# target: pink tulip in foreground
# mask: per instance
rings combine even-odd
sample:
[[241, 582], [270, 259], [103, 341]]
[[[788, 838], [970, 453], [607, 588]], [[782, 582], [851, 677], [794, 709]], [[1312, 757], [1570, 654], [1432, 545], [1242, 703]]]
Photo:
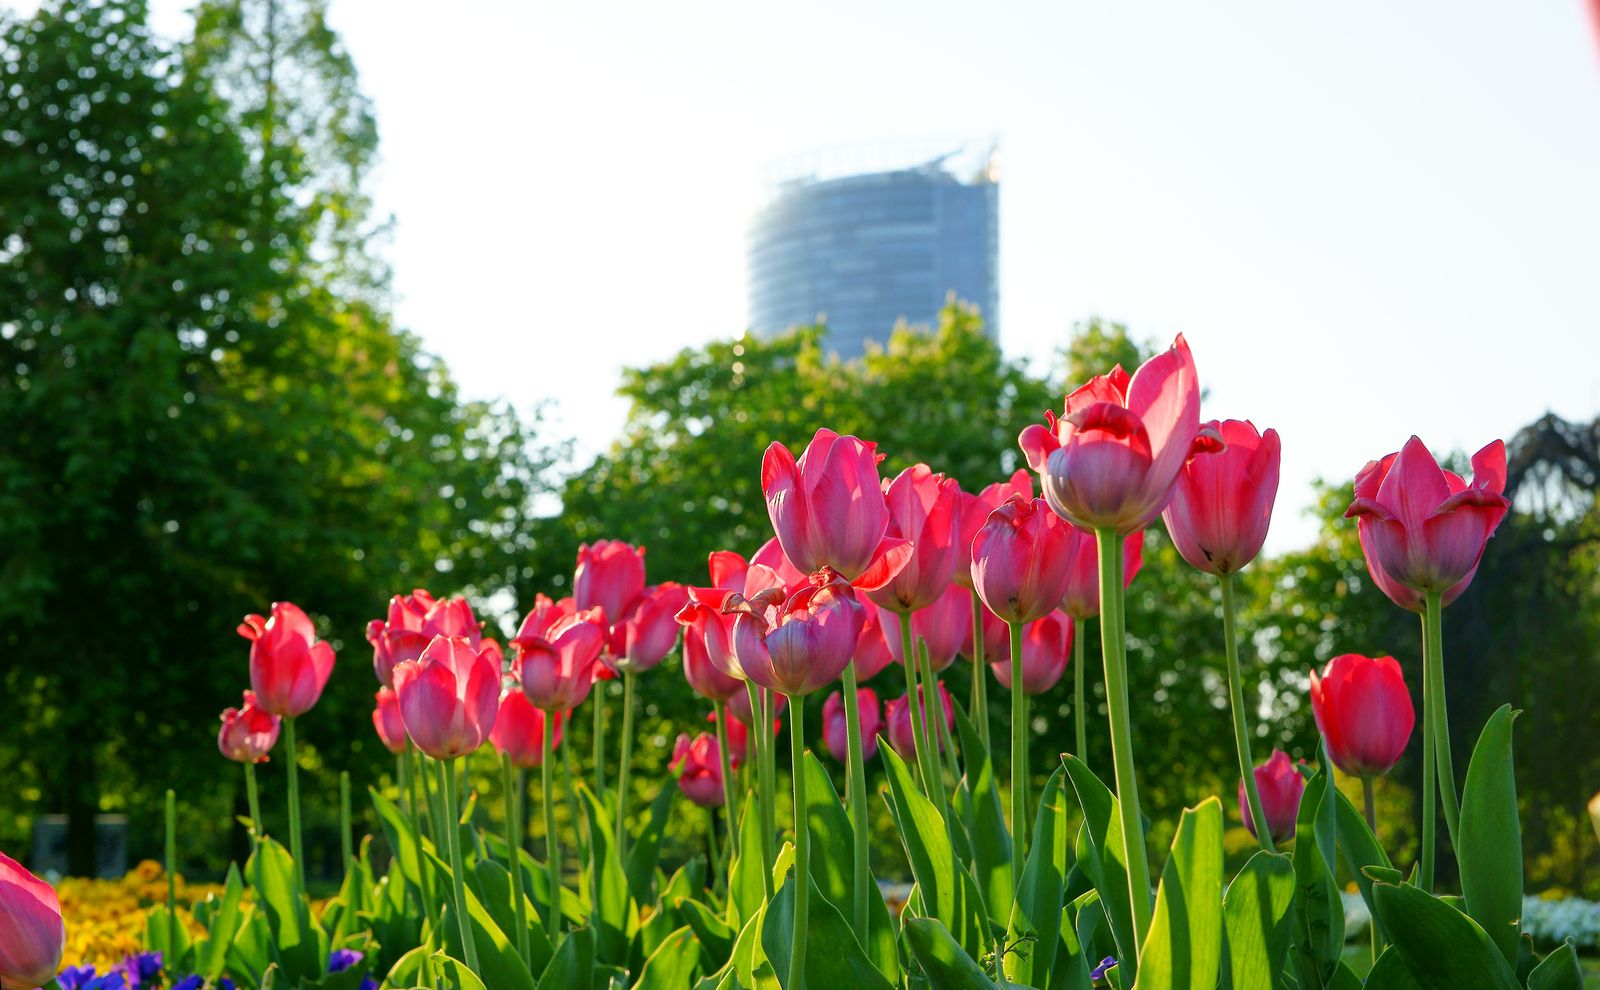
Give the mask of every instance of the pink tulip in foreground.
[[571, 711], [587, 697], [594, 682], [594, 669], [606, 637], [603, 612], [598, 608], [562, 617], [542, 632], [536, 631], [537, 620], [531, 629], [525, 619], [524, 629], [512, 642], [517, 658], [514, 664], [517, 676], [527, 697], [534, 705], [547, 711]]
[[[971, 641], [972, 607], [972, 592], [952, 582], [934, 602], [910, 615], [913, 642], [926, 642], [931, 672], [938, 672], [949, 666], [958, 654], [968, 647]], [[889, 609], [880, 607], [877, 618], [882, 628], [882, 636], [895, 663], [903, 663], [903, 640], [900, 629], [904, 617]]]
[[958, 583], [970, 589], [972, 585], [972, 562], [971, 549], [974, 537], [993, 511], [1013, 495], [1019, 495], [1025, 499], [1031, 499], [1033, 495], [1031, 476], [1026, 469], [1018, 469], [1007, 482], [992, 483], [974, 495], [958, 489], [959, 534], [957, 541], [958, 558], [953, 578]]
[[[1026, 625], [1022, 639], [1022, 672], [1024, 693], [1030, 695], [1042, 694], [1055, 686], [1068, 668], [1074, 636], [1074, 621], [1058, 613], [1052, 613]], [[1004, 651], [990, 665], [997, 681], [1008, 690], [1012, 688], [1012, 670], [1008, 644]]]
[[552, 747], [559, 746], [562, 738], [562, 717], [560, 713], [548, 713], [534, 706], [520, 690], [513, 689], [502, 696], [494, 724], [489, 737], [496, 750], [509, 758], [514, 766], [526, 769], [538, 768], [542, 765], [544, 733], [548, 726], [553, 726]]
[[1098, 376], [1066, 397], [1062, 416], [1046, 413], [1047, 424], [1027, 426], [1018, 441], [1032, 469], [1039, 474], [1045, 497], [1054, 510], [1079, 528], [1127, 534], [1144, 528], [1160, 514], [1171, 497], [1179, 470], [1188, 458], [1199, 430], [1200, 389], [1194, 363], [1185, 339], [1180, 334], [1171, 348], [1148, 361], [1130, 378], [1120, 365], [1104, 376]]
[[65, 931], [56, 890], [0, 851], [0, 987], [4, 990], [23, 990], [53, 981], [64, 949]]
[[[1063, 565], [1068, 572], [1067, 589], [1059, 609], [1074, 619], [1081, 620], [1098, 616], [1100, 612], [1098, 557], [1095, 536], [1074, 527], [1070, 532]], [[1128, 534], [1123, 541], [1123, 589], [1129, 587], [1142, 566], [1143, 530]]]
[[678, 736], [669, 767], [676, 778], [679, 788], [690, 801], [704, 808], [715, 808], [723, 805], [725, 796], [720, 751], [715, 737], [702, 731], [692, 739], [686, 732]]
[[281, 717], [294, 718], [315, 706], [330, 677], [334, 663], [334, 652], [330, 644], [316, 639], [313, 625], [307, 614], [291, 602], [273, 603], [270, 619], [252, 613], [238, 626], [238, 633], [252, 642], [249, 662], [252, 687], [262, 709]]
[[1045, 616], [1063, 601], [1072, 572], [1064, 565], [1073, 528], [1052, 512], [1043, 499], [1027, 499], [1015, 494], [993, 511], [975, 535], [971, 549], [971, 580], [976, 591], [990, 612], [1009, 623], [1028, 623]]
[[616, 623], [645, 589], [645, 549], [617, 540], [602, 540], [580, 546], [573, 582], [573, 595], [577, 609], [581, 611], [596, 607], [603, 609], [607, 623]]
[[490, 650], [475, 651], [467, 638], [439, 636], [432, 640], [419, 659], [398, 664], [393, 672], [405, 730], [420, 751], [436, 759], [446, 760], [469, 754], [480, 747], [493, 729], [498, 709], [501, 669]]
[[[915, 742], [911, 711], [906, 695], [886, 701], [884, 720], [887, 726], [887, 735], [890, 743], [897, 752], [908, 759], [915, 751]], [[953, 702], [942, 682], [938, 682], [938, 694], [943, 707], [947, 726], [952, 733], [955, 727]], [[932, 729], [930, 724], [930, 744], [941, 751], [944, 734]], [[918, 700], [924, 699], [920, 684], [917, 691]], [[924, 715], [928, 714], [927, 705], [923, 705]]]
[[1326, 743], [1330, 760], [1341, 770], [1355, 777], [1370, 778], [1385, 774], [1398, 762], [1409, 741], [1416, 713], [1398, 661], [1388, 656], [1375, 658], [1346, 653], [1332, 659], [1320, 673], [1314, 670], [1310, 673], [1310, 694], [1315, 721]]
[[749, 598], [770, 588], [797, 590], [805, 584], [805, 579], [782, 554], [773, 539], [756, 554], [757, 559], [764, 558], [772, 563], [751, 562], [733, 551], [716, 551], [709, 555], [708, 567], [712, 587], [691, 587], [686, 589], [687, 601], [676, 615], [676, 621], [685, 628], [686, 664], [690, 642], [696, 643], [707, 660], [726, 677], [734, 680], [741, 690], [744, 676], [732, 651], [732, 636], [736, 615], [723, 612], [723, 604], [731, 593]]
[[[824, 741], [831, 755], [841, 764], [848, 763], [848, 737], [843, 696], [838, 690], [828, 695], [823, 708]], [[860, 722], [860, 730], [863, 746], [863, 758], [869, 760], [877, 753], [877, 739], [882, 727], [882, 718], [877, 693], [870, 688], [860, 688], [857, 693]]]
[[755, 684], [791, 697], [802, 697], [834, 681], [848, 665], [863, 621], [861, 608], [850, 585], [839, 575], [821, 571], [808, 586], [786, 597], [780, 589], [770, 589], [750, 599], [731, 595], [725, 610], [738, 613], [733, 642], [736, 657], [747, 678]]
[[771, 522], [785, 557], [804, 574], [830, 568], [852, 582], [863, 575], [882, 555], [889, 514], [881, 489], [875, 445], [825, 429], [818, 429], [798, 460], [782, 443], [773, 442], [763, 456], [761, 482]]
[[254, 692], [245, 690], [241, 708], [228, 708], [222, 713], [218, 741], [219, 750], [227, 759], [248, 763], [259, 763], [267, 761], [269, 753], [278, 740], [281, 723], [280, 718], [265, 711], [258, 705]]
[[1399, 452], [1367, 464], [1357, 476], [1354, 499], [1345, 516], [1358, 518], [1358, 531], [1371, 577], [1395, 603], [1414, 611], [1422, 611], [1421, 593], [1439, 593], [1445, 605], [1459, 596], [1474, 576], [1487, 542], [1511, 506], [1503, 494], [1506, 478], [1505, 444], [1497, 439], [1472, 456], [1473, 477], [1470, 483], [1452, 472], [1443, 471], [1421, 440], [1413, 436]]
[[[1283, 843], [1294, 836], [1297, 815], [1305, 784], [1303, 779], [1286, 753], [1275, 749], [1267, 762], [1255, 768], [1253, 772], [1271, 837], [1276, 843]], [[1243, 823], [1252, 836], [1258, 835], [1256, 824], [1252, 819], [1242, 779], [1237, 790]]]
[[959, 488], [954, 480], [933, 472], [926, 464], [917, 464], [903, 471], [885, 487], [885, 498], [890, 517], [887, 534], [910, 544], [910, 557], [886, 585], [869, 592], [869, 597], [882, 608], [907, 613], [933, 604], [951, 582], [960, 555], [957, 545], [959, 537]]
[[1196, 452], [1183, 466], [1171, 501], [1162, 515], [1175, 546], [1188, 563], [1200, 570], [1217, 575], [1234, 573], [1258, 556], [1267, 533], [1278, 485], [1281, 450], [1277, 431], [1270, 429], [1261, 434], [1250, 421], [1228, 420], [1204, 424]]
[[[743, 679], [730, 676], [712, 662], [708, 652], [707, 635], [697, 634], [696, 626], [690, 625], [684, 632], [682, 665], [685, 678], [694, 692], [710, 701], [722, 703], [745, 694]], [[686, 612], [693, 609], [710, 612], [703, 607], [692, 603], [684, 608]], [[703, 628], [713, 628], [708, 617]], [[720, 624], [716, 627], [720, 636]], [[685, 612], [680, 612], [680, 621]]]

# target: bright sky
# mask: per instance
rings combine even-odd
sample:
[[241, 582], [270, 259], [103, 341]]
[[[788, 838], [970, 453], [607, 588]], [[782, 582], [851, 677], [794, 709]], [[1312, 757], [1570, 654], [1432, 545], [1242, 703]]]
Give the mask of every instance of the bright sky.
[[[383, 156], [378, 199], [399, 221], [393, 252], [401, 319], [447, 359], [470, 394], [558, 402], [558, 428], [594, 452], [613, 438], [626, 410], [612, 394], [619, 368], [743, 330], [743, 234], [765, 164], [790, 153], [846, 141], [998, 134], [1002, 149], [1001, 298], [1004, 349], [1014, 355], [1046, 361], [1074, 321], [1095, 313], [1127, 323], [1142, 336], [1188, 335], [1209, 397], [1206, 416], [1250, 418], [1283, 434], [1283, 483], [1272, 547], [1303, 543], [1313, 530], [1301, 516], [1314, 476], [1345, 477], [1416, 432], [1436, 449], [1475, 448], [1550, 411], [1585, 419], [1600, 413], [1600, 59], [1582, 0], [1157, 3], [688, 3], [473, 2], [434, 4], [332, 0], [331, 19], [350, 47], [380, 117]], [[183, 4], [156, 1], [159, 25], [175, 30]]]

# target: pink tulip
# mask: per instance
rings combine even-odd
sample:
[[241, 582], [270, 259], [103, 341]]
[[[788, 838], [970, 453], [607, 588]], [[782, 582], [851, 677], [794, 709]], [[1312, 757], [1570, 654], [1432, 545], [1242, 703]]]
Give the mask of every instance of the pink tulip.
[[436, 759], [451, 759], [471, 753], [481, 746], [493, 728], [498, 710], [501, 670], [491, 650], [475, 651], [467, 637], [438, 637], [432, 640], [419, 659], [397, 664], [394, 674], [401, 712], [407, 735], [423, 753]]
[[603, 609], [593, 608], [557, 619], [541, 634], [530, 629], [520, 633], [513, 643], [517, 658], [514, 664], [515, 674], [530, 702], [547, 711], [571, 711], [587, 697], [596, 678], [597, 661], [606, 638]]
[[430, 642], [437, 636], [465, 638], [474, 649], [479, 649], [481, 642], [481, 625], [475, 616], [469, 602], [464, 597], [454, 596], [437, 600], [430, 606], [423, 620], [422, 632]]
[[501, 754], [509, 756], [514, 766], [529, 769], [542, 766], [544, 733], [547, 725], [553, 725], [552, 747], [559, 747], [562, 737], [562, 717], [560, 713], [548, 713], [532, 704], [520, 689], [512, 689], [501, 697], [495, 722], [489, 738], [494, 746]]
[[[840, 763], [847, 763], [849, 742], [843, 697], [839, 691], [833, 691], [825, 700], [823, 712], [824, 742], [832, 756]], [[877, 754], [877, 738], [882, 728], [882, 718], [877, 694], [870, 688], [859, 688], [857, 694], [860, 722], [859, 726], [863, 749], [863, 758], [869, 760]]]
[[273, 603], [269, 620], [254, 614], [248, 615], [238, 629], [239, 634], [251, 641], [250, 662], [251, 684], [261, 707], [270, 713], [289, 718], [297, 717], [315, 706], [330, 677], [334, 662], [334, 651], [328, 643], [316, 639], [312, 622], [304, 612], [291, 602]]
[[427, 590], [418, 588], [409, 595], [396, 595], [391, 598], [386, 619], [373, 619], [368, 624], [366, 637], [374, 650], [374, 670], [380, 684], [392, 688], [392, 671], [395, 664], [417, 658], [432, 637], [423, 631], [426, 617], [436, 601]]
[[[1275, 749], [1266, 763], [1256, 767], [1253, 771], [1263, 812], [1274, 842], [1283, 843], [1294, 836], [1297, 816], [1304, 787], [1304, 780], [1285, 752]], [[1243, 823], [1252, 836], [1257, 836], [1242, 779], [1237, 790]]]
[[1473, 476], [1471, 483], [1451, 472], [1443, 471], [1422, 442], [1414, 435], [1398, 453], [1370, 463], [1357, 475], [1354, 499], [1345, 516], [1357, 518], [1361, 543], [1373, 580], [1399, 605], [1421, 612], [1418, 599], [1399, 590], [1439, 593], [1446, 605], [1460, 594], [1473, 578], [1487, 543], [1510, 507], [1503, 493], [1507, 473], [1504, 444], [1497, 439], [1472, 456]]
[[959, 557], [959, 488], [954, 480], [935, 473], [925, 464], [917, 464], [905, 470], [886, 486], [885, 492], [890, 518], [887, 532], [890, 538], [898, 538], [910, 544], [910, 558], [885, 585], [868, 593], [880, 607], [901, 612], [912, 612], [932, 604], [950, 583]]
[[972, 560], [971, 549], [974, 537], [993, 511], [1014, 494], [1030, 500], [1033, 496], [1031, 476], [1026, 469], [1018, 469], [1007, 482], [992, 483], [976, 494], [958, 491], [958, 512], [960, 523], [960, 533], [957, 543], [959, 556], [953, 577], [956, 582], [970, 589], [972, 585]]
[[[909, 758], [914, 752], [914, 727], [911, 717], [911, 711], [906, 695], [889, 700], [885, 705], [884, 721], [887, 725], [889, 742], [899, 755]], [[955, 727], [953, 702], [943, 682], [938, 681], [938, 694], [943, 706], [948, 730], [953, 732]], [[938, 750], [942, 750], [942, 735], [932, 722], [928, 720], [927, 725], [931, 743]], [[922, 686], [918, 684], [917, 695], [920, 702], [924, 697]], [[922, 713], [925, 717], [930, 714], [924, 704]]]
[[258, 704], [254, 692], [245, 690], [241, 708], [228, 708], [221, 715], [221, 726], [218, 737], [218, 749], [224, 757], [240, 762], [253, 763], [266, 762], [270, 751], [278, 740], [281, 722], [280, 718], [263, 710]]
[[704, 808], [720, 807], [724, 802], [724, 784], [722, 774], [720, 752], [716, 738], [708, 733], [702, 732], [691, 739], [687, 733], [679, 734], [669, 766], [685, 796], [694, 803]]
[[[727, 709], [728, 715], [727, 733], [731, 769], [738, 770], [743, 766], [747, 751], [750, 725], [754, 720], [735, 713], [734, 705], [730, 703]], [[775, 738], [779, 735], [782, 727], [782, 720], [775, 717], [772, 731]], [[778, 713], [785, 707], [786, 699], [783, 695], [776, 695]], [[707, 721], [715, 723], [716, 719], [715, 712], [707, 716]], [[742, 708], [748, 713], [747, 702]]]
[[858, 604], [862, 607], [863, 622], [857, 638], [854, 655], [858, 684], [870, 679], [897, 660], [899, 642], [897, 622], [890, 629], [884, 626], [886, 618], [892, 621], [895, 616], [880, 609], [867, 598], [858, 598]]
[[730, 594], [737, 593], [748, 599], [770, 588], [790, 588], [790, 578], [798, 578], [793, 591], [804, 585], [805, 580], [782, 555], [773, 539], [756, 554], [758, 558], [764, 557], [773, 563], [749, 561], [733, 551], [715, 551], [709, 557], [709, 570], [712, 588], [686, 588], [687, 601], [676, 615], [677, 622], [685, 627], [685, 644], [697, 641], [703, 646], [706, 659], [724, 675], [742, 682], [744, 677], [732, 649], [732, 634], [736, 615], [723, 612], [723, 605]]
[[679, 628], [676, 616], [689, 599], [683, 584], [665, 582], [646, 589], [623, 614], [620, 619], [613, 619], [608, 639], [610, 655], [617, 670], [639, 673], [657, 666], [677, 643]]
[[[1009, 629], [1004, 621], [996, 616], [985, 606], [980, 609], [981, 621], [981, 633], [985, 658], [992, 658], [1006, 653], [1009, 646]], [[969, 622], [961, 651], [962, 655], [970, 659], [976, 656], [974, 640]]]
[[409, 750], [409, 742], [400, 708], [398, 696], [392, 688], [381, 688], [376, 694], [376, 705], [372, 715], [373, 724], [381, 742], [391, 754], [400, 754]]
[[[773, 537], [763, 544], [750, 559], [749, 563], [752, 568], [758, 566], [768, 568], [778, 579], [785, 589], [792, 592], [807, 581], [807, 574], [794, 565], [785, 554], [777, 537]], [[712, 583], [719, 584], [715, 579], [714, 574]]]
[[1179, 473], [1176, 489], [1163, 517], [1176, 548], [1188, 563], [1200, 570], [1217, 575], [1233, 574], [1256, 558], [1262, 548], [1268, 529], [1278, 486], [1281, 449], [1277, 432], [1270, 428], [1262, 435], [1250, 421], [1226, 420], [1204, 424], [1194, 452]]
[[882, 552], [890, 514], [883, 498], [878, 471], [879, 456], [874, 444], [819, 428], [798, 460], [782, 443], [772, 442], [763, 456], [761, 483], [771, 522], [785, 557], [806, 574], [828, 567], [852, 581], [865, 574]]
[[573, 595], [579, 612], [596, 607], [603, 609], [607, 623], [616, 623], [645, 589], [645, 549], [617, 540], [602, 540], [580, 546], [573, 584]]
[[972, 544], [972, 582], [990, 612], [1009, 623], [1026, 623], [1045, 616], [1060, 604], [1068, 589], [1071, 573], [1064, 562], [1073, 528], [1053, 513], [1042, 499], [1026, 500], [1015, 494], [993, 512], [977, 533]]
[[[951, 583], [933, 603], [911, 614], [912, 643], [926, 642], [931, 670], [937, 672], [949, 666], [958, 654], [971, 643], [972, 593], [960, 585]], [[902, 617], [890, 609], [879, 609], [878, 620], [883, 628], [882, 636], [894, 661], [903, 664]]]
[[[1098, 560], [1098, 551], [1094, 535], [1073, 527], [1070, 531], [1062, 565], [1068, 573], [1067, 590], [1060, 607], [1061, 611], [1078, 621], [1097, 616], [1100, 610]], [[1126, 590], [1142, 566], [1143, 531], [1137, 531], [1127, 535], [1123, 542], [1123, 583]]]
[[[696, 634], [696, 627], [692, 625], [685, 630], [683, 652], [683, 672], [688, 683], [698, 695], [714, 702], [726, 702], [735, 697], [745, 695], [744, 680], [727, 675], [711, 659], [708, 651], [706, 635]], [[706, 611], [703, 607], [692, 603], [684, 609], [697, 608]], [[722, 636], [719, 624], [716, 628], [716, 635]]]
[[[1023, 692], [1029, 695], [1041, 694], [1053, 688], [1066, 671], [1071, 654], [1074, 632], [1073, 619], [1054, 612], [1030, 623], [1024, 628], [1022, 646], [1022, 666]], [[1009, 690], [1013, 684], [1009, 642], [998, 659], [990, 664], [997, 681]]]
[[1375, 658], [1346, 653], [1332, 659], [1321, 672], [1310, 672], [1310, 694], [1315, 721], [1325, 740], [1331, 761], [1347, 774], [1364, 778], [1380, 777], [1395, 766], [1408, 744], [1415, 718], [1413, 704], [1398, 662], [1390, 656]]
[[7, 990], [36, 987], [51, 981], [56, 975], [65, 944], [65, 930], [58, 897], [51, 885], [38, 878], [4, 853], [0, 851], [0, 986]]
[[864, 617], [850, 585], [839, 574], [820, 572], [812, 577], [813, 583], [785, 598], [781, 589], [770, 589], [750, 599], [732, 595], [724, 609], [738, 613], [733, 640], [735, 655], [747, 678], [760, 686], [793, 697], [804, 696], [836, 679], [849, 664]]
[[[727, 706], [732, 719], [748, 724], [752, 723], [757, 720], [751, 710], [747, 693], [741, 693], [730, 699]], [[778, 693], [775, 697], [775, 706], [774, 715], [781, 715], [787, 705], [788, 698]]]
[[1033, 470], [1040, 474], [1044, 496], [1055, 511], [1083, 530], [1109, 529], [1123, 535], [1143, 528], [1158, 516], [1171, 497], [1178, 472], [1188, 458], [1199, 430], [1200, 391], [1194, 363], [1185, 339], [1179, 335], [1172, 348], [1147, 361], [1131, 379], [1118, 365], [1107, 375], [1097, 377], [1067, 396], [1061, 418], [1047, 412], [1047, 426], [1027, 426], [1018, 440]]

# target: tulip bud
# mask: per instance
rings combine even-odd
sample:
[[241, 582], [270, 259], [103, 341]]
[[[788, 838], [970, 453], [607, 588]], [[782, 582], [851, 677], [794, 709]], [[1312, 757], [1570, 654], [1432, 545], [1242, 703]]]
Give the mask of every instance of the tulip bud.
[[692, 739], [685, 733], [678, 736], [669, 767], [676, 778], [679, 788], [690, 801], [704, 808], [714, 808], [723, 805], [725, 796], [720, 753], [716, 737], [702, 731]]
[[1174, 482], [1199, 432], [1199, 387], [1193, 359], [1181, 334], [1170, 349], [1148, 360], [1131, 379], [1119, 365], [1106, 376], [1098, 376], [1066, 397], [1062, 417], [1047, 412], [1047, 425], [1028, 426], [1018, 439], [1032, 469], [1039, 473], [1046, 500], [1057, 513], [1084, 530], [1108, 529], [1124, 535], [1142, 529], [1158, 516], [1171, 497]]
[[[714, 702], [726, 702], [745, 693], [744, 680], [727, 675], [712, 661], [708, 651], [707, 640], [713, 635], [721, 637], [721, 624], [708, 616], [700, 620], [708, 630], [715, 629], [713, 633], [697, 635], [693, 625], [686, 629], [683, 642], [683, 672], [688, 683], [698, 695]], [[691, 603], [685, 610], [700, 609], [704, 612], [710, 611]]]
[[679, 627], [676, 616], [689, 600], [683, 585], [670, 581], [645, 589], [625, 611], [621, 618], [612, 620], [608, 643], [614, 666], [620, 671], [638, 673], [652, 668], [661, 662], [677, 642]]
[[[823, 712], [824, 742], [832, 756], [840, 763], [848, 763], [849, 736], [845, 708], [841, 692], [833, 691], [825, 700]], [[882, 727], [882, 720], [879, 703], [876, 692], [869, 688], [859, 688], [857, 692], [858, 713], [860, 718], [859, 728], [863, 750], [863, 758], [869, 760], [877, 754], [877, 738]]]
[[[1264, 815], [1274, 842], [1283, 843], [1294, 836], [1299, 805], [1304, 789], [1304, 780], [1286, 753], [1275, 749], [1267, 762], [1254, 768], [1253, 772]], [[1258, 834], [1245, 792], [1244, 784], [1241, 779], [1238, 790], [1239, 802], [1244, 825], [1253, 837]]]
[[958, 490], [959, 536], [957, 542], [958, 558], [953, 577], [956, 582], [970, 589], [972, 585], [972, 556], [971, 551], [973, 540], [992, 512], [1014, 494], [1030, 500], [1033, 494], [1031, 477], [1027, 470], [1018, 469], [1007, 482], [992, 483], [975, 495]]
[[785, 598], [781, 589], [769, 589], [750, 599], [731, 594], [724, 610], [738, 613], [732, 640], [736, 657], [747, 678], [760, 686], [791, 697], [801, 697], [835, 680], [849, 663], [864, 619], [852, 587], [837, 574], [819, 571], [808, 586]]
[[267, 762], [268, 754], [278, 740], [281, 722], [280, 718], [265, 711], [258, 705], [254, 692], [245, 690], [241, 708], [228, 708], [222, 713], [218, 741], [219, 750], [227, 759], [249, 763]]
[[35, 988], [55, 978], [64, 948], [65, 932], [59, 901], [55, 890], [0, 851], [0, 988]]
[[[1162, 515], [1176, 548], [1187, 562], [1198, 569], [1215, 575], [1234, 574], [1258, 555], [1266, 537], [1279, 480], [1280, 442], [1275, 429], [1262, 434], [1248, 421], [1228, 420], [1206, 424], [1193, 454], [1180, 471], [1172, 499]], [[1212, 440], [1212, 433], [1221, 438], [1221, 445]]]
[[601, 608], [608, 623], [618, 622], [627, 609], [645, 591], [645, 550], [620, 541], [602, 540], [580, 546], [573, 582], [573, 593], [577, 609], [582, 612], [595, 607]]
[[[1042, 694], [1055, 686], [1066, 671], [1071, 653], [1074, 631], [1073, 619], [1057, 613], [1052, 613], [1027, 625], [1024, 629], [1022, 643], [1022, 672], [1024, 693], [1031, 695]], [[1012, 671], [1009, 642], [999, 656], [990, 665], [997, 681], [1008, 690], [1012, 687]]]
[[296, 717], [315, 706], [331, 674], [334, 662], [334, 651], [328, 643], [316, 639], [310, 617], [291, 602], [273, 603], [269, 620], [252, 613], [238, 628], [238, 632], [252, 643], [250, 654], [250, 671], [252, 687], [262, 708], [273, 714], [288, 718]]
[[918, 464], [906, 469], [885, 487], [885, 497], [889, 514], [888, 537], [910, 543], [909, 559], [883, 587], [869, 592], [869, 597], [882, 608], [904, 613], [914, 612], [935, 602], [950, 583], [960, 554], [957, 545], [960, 533], [958, 486], [954, 480], [933, 472], [926, 464]]
[[373, 725], [382, 743], [389, 752], [396, 755], [406, 752], [409, 748], [409, 739], [406, 733], [400, 708], [398, 696], [392, 688], [381, 688], [376, 694], [376, 703], [372, 716]]
[[[914, 725], [911, 718], [911, 710], [905, 695], [886, 702], [884, 719], [887, 725], [889, 742], [900, 756], [908, 757], [915, 752]], [[954, 732], [954, 709], [952, 700], [942, 681], [938, 681], [938, 694], [943, 706], [947, 728]], [[929, 719], [927, 723], [931, 744], [941, 751], [943, 737]], [[920, 702], [924, 697], [922, 685], [917, 686], [917, 696]], [[924, 703], [922, 714], [925, 719], [931, 714]]]
[[[952, 582], [933, 603], [911, 614], [912, 642], [926, 643], [931, 671], [938, 672], [949, 666], [957, 654], [971, 642], [971, 591]], [[878, 619], [883, 628], [882, 635], [895, 662], [904, 663], [900, 624], [903, 620], [902, 616], [888, 609], [880, 609]]]
[[782, 443], [771, 443], [763, 458], [761, 483], [771, 522], [785, 557], [805, 575], [829, 567], [851, 581], [865, 573], [877, 556], [890, 519], [880, 485], [878, 464], [881, 459], [874, 444], [819, 428], [798, 460]]
[[1511, 502], [1503, 495], [1506, 477], [1505, 445], [1497, 439], [1472, 456], [1473, 478], [1470, 483], [1454, 473], [1443, 471], [1421, 440], [1413, 435], [1400, 452], [1370, 463], [1357, 475], [1354, 499], [1345, 516], [1358, 518], [1358, 532], [1370, 574], [1381, 589], [1401, 607], [1421, 612], [1424, 593], [1437, 592], [1445, 605], [1457, 598], [1474, 576], [1487, 543], [1508, 511]]
[[603, 611], [595, 608], [559, 619], [541, 635], [527, 629], [512, 642], [518, 654], [513, 668], [529, 701], [545, 711], [569, 711], [577, 707], [588, 695], [595, 679], [597, 661], [606, 638]]
[[858, 597], [858, 603], [861, 607], [863, 620], [855, 645], [854, 658], [858, 683], [868, 681], [898, 659], [898, 624], [886, 628], [885, 623], [893, 619], [893, 614], [879, 608], [868, 599]]
[[1050, 511], [1042, 499], [1025, 500], [1015, 494], [992, 513], [973, 539], [971, 575], [974, 587], [991, 613], [1010, 623], [1027, 623], [1044, 616], [1060, 604], [1068, 589], [1070, 571], [1062, 564], [1069, 547], [1071, 527]]
[[496, 749], [510, 759], [514, 766], [529, 769], [542, 766], [544, 733], [547, 726], [553, 726], [552, 747], [559, 747], [562, 737], [562, 716], [559, 712], [548, 713], [532, 704], [521, 690], [513, 689], [502, 696], [490, 738]]
[[411, 595], [396, 595], [391, 598], [386, 619], [374, 619], [369, 622], [366, 635], [374, 650], [374, 671], [381, 685], [392, 688], [392, 669], [398, 663], [418, 658], [432, 636], [424, 632], [425, 620], [436, 601], [426, 589], [415, 589]]
[[1371, 778], [1387, 773], [1398, 761], [1407, 746], [1414, 723], [1414, 707], [1399, 664], [1392, 656], [1373, 658], [1355, 654], [1345, 654], [1333, 658], [1319, 675], [1314, 669], [1310, 675], [1310, 693], [1315, 721], [1327, 744], [1329, 757], [1336, 767], [1353, 776]]
[[408, 736], [423, 753], [436, 759], [451, 759], [473, 752], [486, 740], [496, 720], [502, 672], [491, 651], [475, 651], [467, 637], [439, 637], [432, 640], [419, 659], [397, 665], [394, 674], [403, 722]]

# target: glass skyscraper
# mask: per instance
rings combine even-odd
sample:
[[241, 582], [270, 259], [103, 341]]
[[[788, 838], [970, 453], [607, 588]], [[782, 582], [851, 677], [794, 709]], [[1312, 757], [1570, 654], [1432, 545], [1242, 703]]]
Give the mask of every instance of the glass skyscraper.
[[964, 172], [957, 172], [963, 152], [947, 153], [904, 167], [823, 178], [810, 174], [777, 183], [771, 199], [755, 216], [749, 230], [747, 261], [749, 328], [755, 335], [771, 335], [800, 324], [827, 323], [826, 347], [844, 357], [859, 356], [868, 340], [885, 341], [898, 321], [933, 326], [949, 294], [978, 307], [990, 337], [998, 336], [998, 184], [992, 147]]

